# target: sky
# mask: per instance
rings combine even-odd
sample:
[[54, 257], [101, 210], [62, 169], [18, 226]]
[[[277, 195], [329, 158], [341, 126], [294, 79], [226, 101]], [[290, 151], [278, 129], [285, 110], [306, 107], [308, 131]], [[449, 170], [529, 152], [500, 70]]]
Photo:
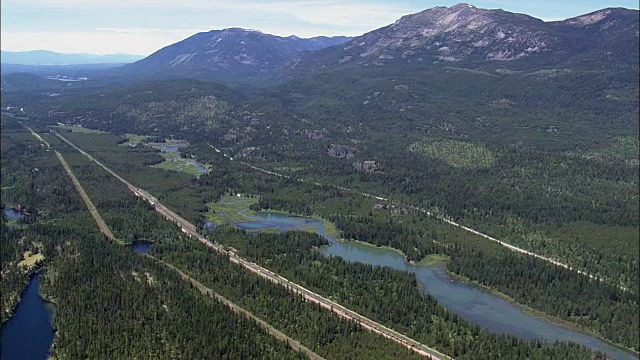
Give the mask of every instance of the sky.
[[[148, 55], [159, 49], [188, 37], [198, 32], [235, 27], [259, 30], [266, 33], [282, 36], [294, 35], [302, 37], [346, 35], [356, 36], [392, 23], [402, 16], [436, 6], [450, 6], [462, 1], [398, 0], [186, 0], [2, 0], [0, 4], [1, 29], [0, 36], [1, 49], [7, 51], [45, 50], [67, 53], [85, 53], [102, 54], [123, 53]], [[468, 3], [480, 8], [494, 9], [499, 8], [512, 12], [523, 13], [545, 20], [561, 20], [608, 7], [622, 7], [638, 9], [638, 0], [477, 0]]]

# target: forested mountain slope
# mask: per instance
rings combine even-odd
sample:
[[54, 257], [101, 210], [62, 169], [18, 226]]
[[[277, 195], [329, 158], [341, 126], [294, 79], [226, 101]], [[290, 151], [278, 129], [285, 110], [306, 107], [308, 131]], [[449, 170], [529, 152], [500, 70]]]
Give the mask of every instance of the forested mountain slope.
[[[545, 22], [525, 15], [458, 5], [447, 8], [435, 8], [404, 17], [393, 24], [340, 45], [301, 54], [290, 47], [286, 55], [255, 50], [249, 58], [235, 59], [239, 45], [257, 45], [265, 35], [237, 29], [239, 41], [220, 48], [215, 63], [218, 81], [253, 85], [280, 82], [267, 88], [238, 87], [188, 79], [154, 80], [127, 85], [51, 87], [21, 73], [3, 82], [2, 108], [45, 125], [68, 124], [103, 130], [119, 135], [130, 133], [154, 137], [187, 139], [192, 145], [183, 155], [204, 162], [225, 160], [237, 165], [240, 161], [296, 178], [327, 184], [330, 200], [318, 201], [316, 190], [294, 191], [297, 183], [290, 180], [280, 187], [255, 184], [250, 170], [220, 166], [217, 181], [206, 184], [218, 191], [235, 190], [262, 195], [261, 206], [303, 213], [316, 212], [333, 219], [356, 239], [402, 249], [411, 260], [418, 260], [436, 249], [453, 256], [448, 269], [505, 293], [523, 303], [593, 329], [624, 346], [637, 348], [636, 334], [615, 328], [636, 328], [637, 318], [628, 321], [621, 314], [637, 307], [640, 267], [638, 188], [639, 167], [638, 114], [638, 10], [606, 9], [563, 21]], [[564, 279], [565, 272], [546, 268], [537, 272], [535, 286], [529, 279], [532, 266], [512, 254], [495, 255], [455, 237], [456, 246], [439, 250], [429, 236], [413, 237], [422, 230], [419, 216], [398, 207], [388, 218], [400, 220], [405, 237], [380, 236], [394, 227], [394, 220], [375, 218], [376, 211], [387, 205], [381, 201], [363, 210], [334, 190], [338, 186], [420, 207], [530, 251], [557, 260], [605, 280], [602, 284], [591, 281], [596, 296], [571, 300], [572, 289], [586, 289], [573, 271], [566, 274], [566, 287], [545, 288], [546, 273]], [[162, 62], [148, 62], [150, 72], [169, 65], [171, 76], [206, 78], [214, 65], [195, 47], [160, 50], [175, 66]], [[189, 209], [189, 215], [199, 221], [204, 205]], [[282, 41], [268, 37], [269, 46], [277, 47]], [[204, 191], [198, 195], [209, 199], [218, 196]], [[209, 33], [209, 40], [223, 33]]]
[[357, 37], [343, 45], [324, 49], [314, 53], [304, 54], [293, 67], [301, 72], [318, 71], [356, 66], [363, 67], [386, 67], [395, 64], [430, 64], [443, 63], [474, 68], [485, 68], [497, 71], [534, 69], [559, 66], [590, 69], [637, 68], [638, 58], [637, 51], [629, 51], [638, 48], [638, 11], [620, 8], [610, 8], [563, 21], [547, 22], [522, 14], [511, 13], [501, 10], [485, 10], [464, 3], [449, 7], [435, 7], [415, 14], [407, 15], [390, 25]]
[[294, 36], [282, 37], [266, 34], [259, 31], [235, 28], [215, 30], [196, 34], [184, 40], [161, 49], [139, 61], [108, 72], [109, 76], [142, 78], [165, 77], [173, 78], [188, 77], [226, 82], [247, 84], [253, 82], [260, 82], [270, 78], [294, 56], [301, 52], [319, 49], [343, 43], [351, 39], [347, 37], [316, 37], [305, 39]]

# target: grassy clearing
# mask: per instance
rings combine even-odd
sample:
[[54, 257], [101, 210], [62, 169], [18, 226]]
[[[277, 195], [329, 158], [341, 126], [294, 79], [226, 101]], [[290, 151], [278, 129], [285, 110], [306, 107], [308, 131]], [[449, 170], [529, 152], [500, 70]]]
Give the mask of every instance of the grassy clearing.
[[[236, 196], [226, 195], [218, 202], [207, 204], [209, 211], [207, 215], [207, 220], [215, 224], [216, 226], [224, 224], [235, 224], [241, 222], [247, 222], [252, 221], [251, 217], [256, 216], [256, 212], [248, 209], [252, 205], [258, 203], [259, 197]], [[322, 221], [322, 225], [326, 234], [334, 238], [338, 238], [340, 233], [336, 228], [335, 224], [327, 220], [313, 217], [313, 219]], [[258, 230], [250, 230], [247, 232], [274, 233], [278, 233], [282, 230], [275, 228], [265, 228]], [[297, 230], [311, 232], [315, 233], [318, 230], [316, 226], [312, 225], [300, 226]], [[267, 210], [271, 213], [279, 213], [289, 216], [300, 216], [300, 215], [278, 210]]]
[[124, 146], [135, 146], [141, 143], [146, 143], [150, 137], [141, 135], [133, 134], [125, 134], [124, 138], [125, 137], [128, 141], [119, 145]]
[[52, 126], [55, 128], [63, 130], [68, 130], [75, 133], [91, 134], [106, 133], [103, 131], [90, 129], [79, 126], [61, 125], [57, 125], [59, 126]]
[[258, 196], [254, 198], [242, 196], [234, 196], [226, 195], [218, 202], [207, 204], [209, 211], [207, 215], [207, 220], [210, 221], [216, 225], [229, 224], [234, 224], [241, 222], [249, 221], [252, 219], [237, 213], [243, 210], [247, 210], [242, 213], [250, 216], [254, 216], [256, 212], [247, 209], [252, 205], [257, 203], [259, 200]]
[[417, 265], [424, 266], [434, 267], [443, 264], [445, 264], [450, 258], [449, 256], [442, 254], [429, 254], [417, 263]]
[[179, 151], [168, 152], [164, 152], [164, 151], [159, 154], [166, 160], [161, 163], [153, 165], [151, 167], [158, 168], [173, 171], [181, 172], [189, 174], [189, 175], [198, 176], [206, 172], [205, 170], [203, 173], [201, 166], [207, 168], [208, 172], [208, 167], [204, 165], [198, 163], [194, 160], [189, 159], [181, 158]]
[[608, 145], [596, 150], [590, 151], [583, 155], [585, 157], [594, 159], [605, 162], [610, 161], [613, 159], [620, 161], [624, 161], [627, 165], [634, 166], [638, 166], [639, 160], [640, 139], [636, 137], [631, 137], [619, 136], [608, 142]]
[[461, 141], [444, 139], [436, 140], [423, 139], [409, 146], [409, 151], [443, 161], [452, 167], [461, 168], [484, 168], [492, 166], [495, 162], [496, 158], [492, 151], [480, 144]]
[[23, 268], [21, 267], [31, 268], [41, 261], [44, 260], [44, 256], [40, 253], [32, 254], [31, 251], [26, 251], [23, 255], [23, 260], [18, 263], [18, 267]]
[[338, 238], [341, 235], [339, 230], [336, 227], [335, 223], [329, 221], [324, 219], [320, 219], [322, 220], [325, 231], [326, 234], [334, 238]]
[[[123, 146], [137, 146], [142, 144], [146, 146], [159, 150], [161, 156], [166, 160], [161, 163], [150, 166], [152, 167], [172, 171], [182, 172], [194, 176], [199, 176], [209, 170], [208, 166], [199, 163], [192, 159], [188, 159], [182, 158], [179, 149], [185, 147], [189, 146], [189, 142], [182, 140], [176, 140], [166, 139], [163, 143], [155, 142], [149, 142], [150, 138], [149, 136], [133, 134], [126, 134], [125, 137], [128, 141], [118, 145]], [[166, 151], [167, 147], [174, 151]]]
[[254, 229], [250, 230], [246, 230], [247, 233], [263, 233], [280, 234], [281, 232], [281, 230], [277, 228], [264, 228], [262, 229], [256, 230]]

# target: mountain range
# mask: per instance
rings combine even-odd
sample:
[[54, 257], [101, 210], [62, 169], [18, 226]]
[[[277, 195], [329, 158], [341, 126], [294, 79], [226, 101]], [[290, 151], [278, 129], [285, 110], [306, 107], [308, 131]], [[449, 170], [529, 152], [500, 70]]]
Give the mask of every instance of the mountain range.
[[192, 78], [229, 84], [254, 85], [282, 82], [319, 73], [344, 69], [394, 69], [408, 67], [418, 69], [441, 66], [448, 66], [501, 73], [562, 68], [578, 70], [638, 69], [639, 39], [638, 10], [619, 8], [608, 8], [561, 21], [544, 21], [527, 15], [498, 10], [481, 9], [467, 4], [458, 4], [450, 7], [436, 7], [402, 17], [392, 24], [356, 37], [315, 37], [306, 39], [294, 36], [282, 37], [247, 29], [233, 28], [197, 33], [179, 42], [165, 47], [142, 59], [134, 55], [119, 54], [113, 55], [61, 54], [44, 51], [35, 51], [20, 53], [2, 51], [3, 73], [21, 71], [37, 73], [43, 71], [8, 64], [42, 64], [126, 62], [125, 66], [79, 69], [82, 75], [125, 82], [159, 78]]
[[114, 70], [115, 74], [138, 77], [188, 77], [232, 83], [243, 83], [287, 78], [322, 71], [353, 67], [382, 67], [393, 64], [406, 65], [423, 65], [445, 64], [475, 68], [491, 68], [504, 71], [561, 66], [588, 69], [637, 68], [638, 60], [638, 41], [638, 11], [621, 8], [609, 8], [561, 21], [544, 21], [527, 15], [498, 10], [481, 9], [467, 4], [460, 4], [449, 7], [436, 7], [414, 14], [404, 16], [392, 24], [357, 37], [319, 37], [308, 39], [274, 36], [257, 31], [235, 28], [198, 33], [184, 40], [161, 49], [141, 60]]
[[4, 64], [27, 65], [33, 66], [46, 65], [67, 65], [90, 64], [121, 64], [133, 62], [141, 59], [144, 56], [127, 54], [113, 54], [101, 55], [82, 53], [60, 53], [43, 50], [36, 50], [32, 51], [25, 51], [21, 52], [5, 51], [0, 52], [0, 61]]
[[498, 10], [485, 10], [466, 4], [460, 4], [450, 7], [437, 7], [403, 17], [393, 24], [373, 31], [356, 38], [340, 47], [329, 48], [312, 55], [301, 56], [295, 65], [306, 70], [352, 66], [383, 66], [393, 63], [409, 64], [414, 63], [432, 64], [437, 63], [464, 63], [472, 65], [516, 68], [522, 65], [551, 66], [573, 66], [596, 67], [637, 66], [638, 60], [638, 46], [638, 11], [619, 8], [609, 8], [562, 21], [546, 22], [527, 15]]
[[295, 36], [281, 37], [263, 33], [259, 31], [235, 28], [220, 30], [215, 30], [196, 34], [184, 40], [161, 49], [149, 56], [143, 59], [119, 69], [118, 73], [145, 75], [177, 77], [194, 77], [204, 79], [226, 80], [241, 79], [258, 79], [267, 77], [287, 64], [293, 57], [302, 52], [318, 50], [324, 48], [345, 43], [353, 38], [340, 36], [336, 37], [326, 37], [300, 38]]

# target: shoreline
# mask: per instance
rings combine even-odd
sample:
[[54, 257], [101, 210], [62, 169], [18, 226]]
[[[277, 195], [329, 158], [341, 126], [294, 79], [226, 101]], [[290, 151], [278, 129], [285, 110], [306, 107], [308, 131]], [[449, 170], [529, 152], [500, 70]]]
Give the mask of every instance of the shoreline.
[[[526, 314], [535, 318], [563, 328], [570, 331], [593, 337], [613, 347], [636, 356], [640, 355], [637, 351], [607, 339], [590, 329], [582, 327], [568, 320], [544, 312], [533, 308], [525, 304], [520, 303], [511, 297], [495, 289], [449, 271], [446, 266], [448, 256], [440, 253], [428, 255], [418, 261], [409, 260], [402, 250], [388, 246], [380, 246], [359, 240], [339, 238], [339, 232], [334, 225], [332, 229], [335, 229], [335, 235], [326, 230], [326, 225], [329, 221], [316, 216], [308, 216], [296, 214], [281, 210], [263, 209], [261, 211], [276, 213], [294, 217], [309, 218], [321, 221], [322, 225], [325, 230], [326, 236], [337, 242], [343, 243], [355, 243], [365, 246], [394, 252], [402, 256], [405, 262], [413, 266], [422, 266], [442, 270], [452, 279], [468, 285], [475, 286], [487, 292], [504, 300], [517, 307]], [[427, 258], [431, 255], [435, 255], [437, 258], [435, 263], [429, 264]]]
[[23, 288], [19, 291], [16, 300], [16, 302], [11, 308], [6, 319], [0, 323], [0, 329], [4, 327], [5, 324], [15, 316], [16, 310], [23, 298], [23, 294], [27, 291], [29, 284], [34, 276], [38, 275], [38, 274], [45, 266], [39, 262], [30, 272], [26, 274], [26, 281]]
[[583, 328], [572, 322], [533, 308], [525, 304], [520, 303], [506, 294], [479, 283], [472, 280], [456, 274], [448, 270], [445, 265], [447, 261], [439, 262], [433, 265], [429, 265], [422, 263], [426, 257], [417, 262], [407, 259], [406, 255], [399, 249], [394, 248], [387, 246], [377, 246], [373, 244], [357, 240], [335, 239], [342, 243], [351, 242], [374, 248], [392, 251], [403, 256], [405, 262], [414, 266], [420, 266], [429, 267], [442, 270], [452, 279], [468, 285], [475, 286], [485, 291], [506, 301], [522, 310], [526, 314], [536, 318], [564, 328], [568, 330], [577, 332], [585, 335], [594, 337], [607, 344], [620, 350], [626, 351], [636, 356], [640, 355], [637, 351], [607, 339], [587, 328]]
[[520, 303], [506, 294], [470, 279], [451, 272], [447, 268], [442, 268], [451, 278], [465, 284], [475, 286], [516, 306], [526, 314], [538, 319], [542, 320], [561, 327], [568, 330], [577, 332], [585, 335], [594, 337], [603, 342], [615, 348], [629, 352], [637, 356], [640, 355], [637, 351], [631, 349], [607, 339], [587, 328], [583, 328], [576, 324], [569, 321], [533, 308], [525, 304]]

